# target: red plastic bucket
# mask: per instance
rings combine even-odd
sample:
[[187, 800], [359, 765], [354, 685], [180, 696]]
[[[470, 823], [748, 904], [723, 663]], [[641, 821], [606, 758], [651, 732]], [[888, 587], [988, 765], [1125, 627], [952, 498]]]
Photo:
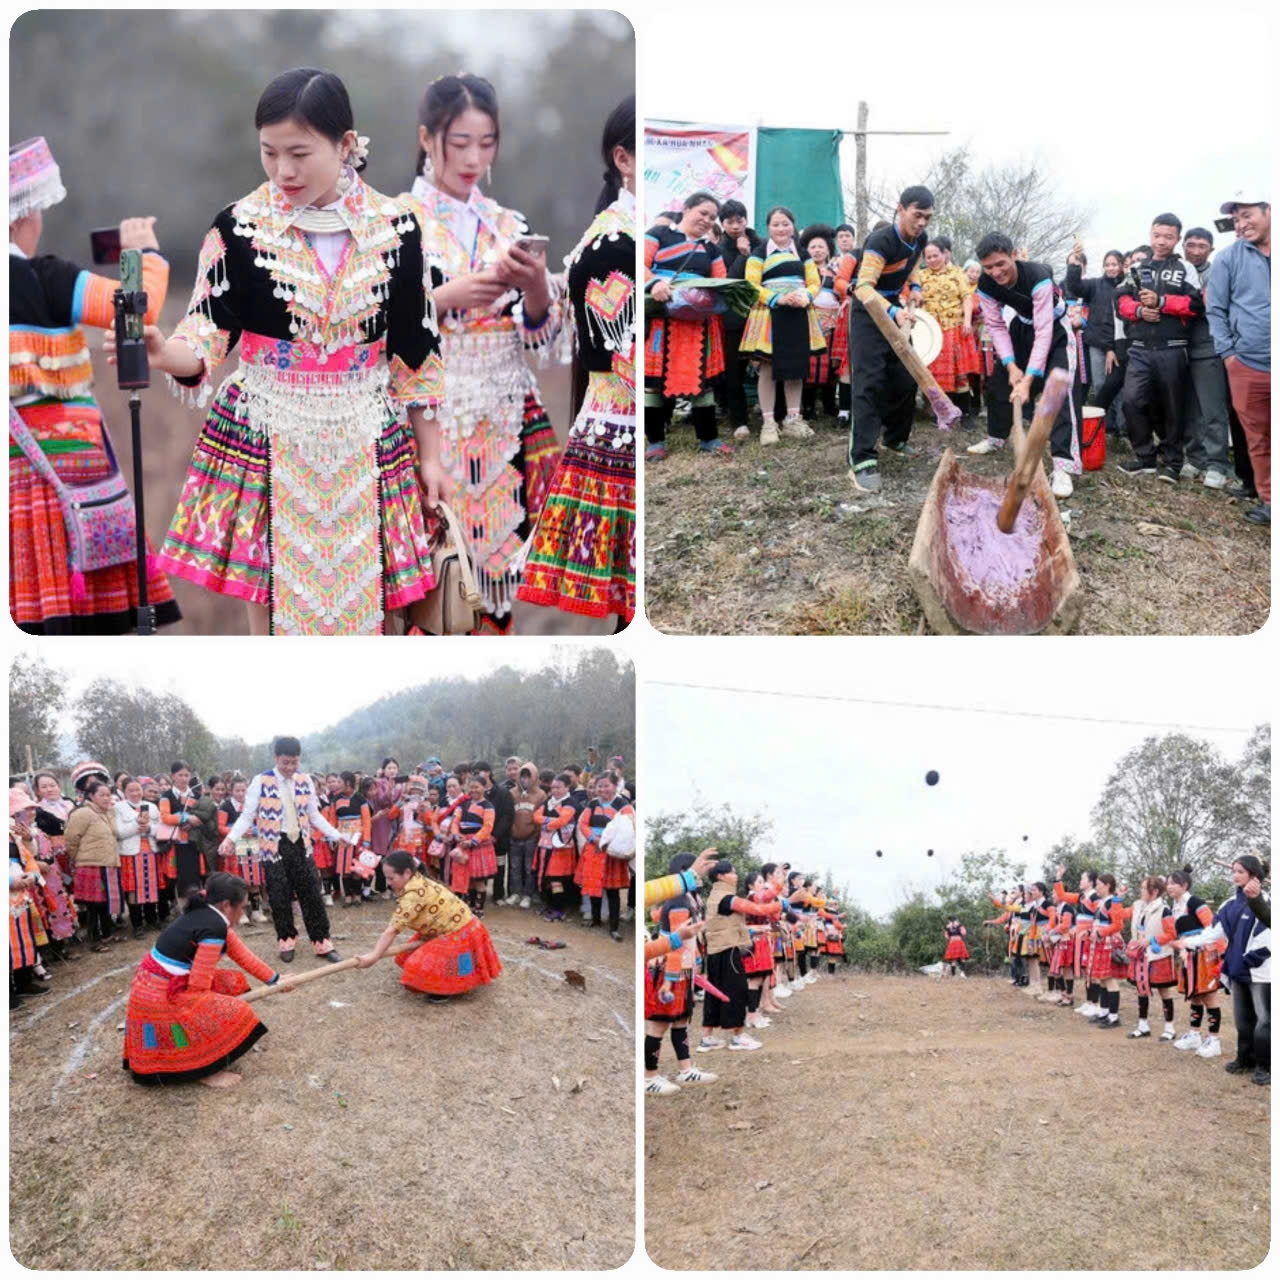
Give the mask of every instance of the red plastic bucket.
[[1105, 466], [1106, 449], [1105, 409], [1093, 406], [1083, 408], [1082, 437], [1082, 464], [1085, 471], [1101, 470]]

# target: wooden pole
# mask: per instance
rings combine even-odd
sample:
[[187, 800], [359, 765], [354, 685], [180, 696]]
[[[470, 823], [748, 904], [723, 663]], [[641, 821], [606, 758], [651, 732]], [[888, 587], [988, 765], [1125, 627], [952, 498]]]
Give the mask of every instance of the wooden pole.
[[1021, 422], [1021, 406], [1017, 407], [1015, 418], [1015, 463], [997, 519], [997, 526], [1002, 533], [1012, 534], [1018, 513], [1040, 467], [1044, 447], [1049, 437], [1053, 424], [1069, 390], [1070, 376], [1065, 370], [1057, 369], [1051, 372], [1037, 406], [1037, 410], [1030, 428], [1023, 437]]
[[889, 315], [887, 305], [879, 295], [873, 295], [868, 299], [865, 310], [920, 388], [935, 415], [936, 423], [940, 429], [948, 429], [961, 415], [961, 411], [940, 388], [925, 364], [915, 350], [908, 336]]
[[[320, 969], [311, 970], [294, 977], [282, 974], [280, 982], [255, 988], [239, 997], [246, 1002], [251, 1003], [281, 992], [287, 980], [293, 988], [358, 967], [358, 957], [353, 957]], [[424, 945], [422, 940], [403, 943], [388, 950], [386, 956], [390, 957], [412, 951]]]

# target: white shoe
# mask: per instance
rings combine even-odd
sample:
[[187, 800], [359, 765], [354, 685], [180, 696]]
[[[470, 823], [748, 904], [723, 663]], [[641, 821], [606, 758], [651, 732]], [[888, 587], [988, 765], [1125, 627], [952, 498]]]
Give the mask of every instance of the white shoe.
[[621, 920], [625, 923], [631, 922], [634, 918], [634, 911], [629, 907], [624, 909], [621, 915]]
[[1222, 1047], [1219, 1037], [1215, 1035], [1210, 1035], [1204, 1042], [1202, 1046], [1196, 1051], [1198, 1056], [1206, 1059], [1222, 1055]]
[[1170, 1042], [1175, 1040], [1177, 1035], [1176, 1029], [1173, 1025], [1166, 1024], [1159, 1038], [1159, 1042]]
[[1218, 490], [1226, 488], [1228, 482], [1226, 474], [1220, 471], [1214, 470], [1207, 470], [1203, 477], [1203, 485], [1209, 489]]
[[1199, 1030], [1190, 1030], [1174, 1043], [1175, 1049], [1182, 1050], [1199, 1050], [1203, 1044]]
[[519, 901], [519, 907], [526, 910], [531, 908], [531, 899], [527, 896], [522, 896]]
[[765, 1029], [771, 1025], [771, 1019], [764, 1015], [756, 1013], [748, 1015], [746, 1025], [755, 1029]]
[[1004, 440], [989, 436], [982, 440], [968, 447], [966, 452], [971, 455], [983, 455], [1001, 451], [1004, 446]]
[[715, 1082], [718, 1078], [717, 1073], [704, 1071], [692, 1065], [689, 1069], [677, 1073], [675, 1079], [682, 1083], [708, 1083]]
[[709, 1052], [715, 1050], [721, 1049], [725, 1047], [725, 1041], [716, 1037], [703, 1037], [696, 1047], [698, 1052]]
[[268, 917], [260, 910], [255, 910], [251, 916], [252, 923], [265, 923]]
[[750, 427], [744, 424], [736, 427], [733, 434], [735, 439], [742, 440], [749, 439], [750, 435]]
[[668, 1096], [680, 1091], [680, 1086], [661, 1075], [645, 1079], [643, 1091], [646, 1095]]
[[836, 422], [838, 427], [847, 428], [850, 423], [850, 411], [846, 410], [840, 410], [837, 414]]
[[811, 970], [806, 976], [804, 980], [807, 985], [813, 985], [817, 980], [816, 974]]
[[1051, 491], [1056, 498], [1067, 498], [1073, 495], [1074, 490], [1071, 475], [1063, 468], [1055, 466], [1051, 482]]
[[1088, 1017], [1092, 1017], [1101, 1011], [1098, 1006], [1089, 1001], [1088, 1000], [1073, 1011], [1077, 1014]]
[[779, 431], [777, 425], [772, 419], [768, 419], [762, 425], [760, 439], [761, 445], [773, 445], [779, 443]]
[[1150, 1028], [1148, 1022], [1144, 1019], [1140, 1019], [1135, 1029], [1129, 1033], [1129, 1038], [1143, 1038], [1150, 1036]]
[[323, 904], [327, 907], [334, 905], [332, 895], [327, 893], [323, 895], [322, 900]]
[[781, 427], [781, 434], [790, 438], [804, 439], [813, 436], [814, 432], [800, 416], [788, 416]]
[[756, 1050], [763, 1047], [762, 1043], [749, 1036], [744, 1033], [733, 1037], [729, 1042], [728, 1047], [730, 1051], [743, 1051]]
[[1200, 477], [1204, 473], [1196, 466], [1188, 461], [1185, 461], [1179, 473], [1180, 480], [1194, 480]]
[[774, 995], [775, 999], [789, 999], [794, 993], [792, 989], [789, 985], [780, 982], [774, 989]]

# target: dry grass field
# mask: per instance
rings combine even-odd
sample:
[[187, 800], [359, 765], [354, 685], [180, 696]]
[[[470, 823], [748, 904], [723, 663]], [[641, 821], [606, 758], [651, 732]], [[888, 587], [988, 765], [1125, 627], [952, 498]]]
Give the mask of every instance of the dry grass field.
[[[131, 941], [54, 968], [55, 992], [22, 1006], [10, 1019], [10, 1247], [18, 1262], [35, 1269], [610, 1269], [625, 1263], [634, 1247], [634, 951], [577, 928], [536, 923], [537, 932], [562, 936], [568, 948], [552, 953], [524, 945], [534, 926], [529, 912], [497, 909], [486, 916], [505, 970], [496, 983], [439, 1006], [401, 988], [391, 960], [270, 998], [255, 1006], [270, 1031], [238, 1064], [244, 1080], [234, 1089], [140, 1087], [120, 1068], [121, 1024], [132, 970], [146, 943]], [[371, 947], [391, 911], [389, 902], [335, 914], [335, 938], [346, 956]], [[246, 942], [272, 962], [275, 934], [265, 925], [248, 928]], [[318, 963], [303, 946], [293, 967], [301, 973]], [[584, 974], [584, 991], [565, 983], [566, 968]]]
[[[670, 458], [645, 469], [646, 608], [652, 625], [673, 634], [910, 634], [921, 627], [924, 616], [908, 580], [907, 561], [921, 507], [944, 447], [959, 449], [964, 467], [983, 475], [1007, 474], [1011, 463], [1005, 454], [969, 458], [962, 453], [981, 433], [941, 432], [921, 417], [912, 432], [913, 459], [881, 453], [882, 494], [857, 495], [846, 472], [847, 433], [828, 420], [816, 422], [814, 438], [762, 448], [757, 433], [728, 461], [697, 453], [691, 429], [680, 424], [669, 436]], [[1241, 519], [1245, 506], [1194, 481], [1173, 488], [1117, 471], [1111, 440], [1107, 467], [1076, 479], [1075, 496], [1058, 505], [1070, 514], [1071, 544], [1086, 594], [1080, 632], [1095, 634], [1246, 634], [1263, 626], [1270, 609], [1270, 533]]]
[[[1131, 1042], [1135, 997], [1129, 987], [1121, 999], [1126, 1031], [1102, 1032], [1066, 1010], [1039, 1004], [998, 978], [871, 977], [843, 972], [790, 998], [755, 1052], [695, 1054], [698, 1064], [720, 1074], [718, 1082], [645, 1102], [646, 1249], [664, 1269], [855, 1270], [908, 1269], [1249, 1269], [1264, 1261], [1270, 1240], [1270, 1091], [1222, 1071], [1226, 1057], [1206, 1061], [1151, 1039]], [[1233, 1052], [1235, 1038], [1228, 1014], [1223, 1025], [1223, 1047]], [[664, 1045], [663, 1070], [671, 1067], [670, 1045]]]

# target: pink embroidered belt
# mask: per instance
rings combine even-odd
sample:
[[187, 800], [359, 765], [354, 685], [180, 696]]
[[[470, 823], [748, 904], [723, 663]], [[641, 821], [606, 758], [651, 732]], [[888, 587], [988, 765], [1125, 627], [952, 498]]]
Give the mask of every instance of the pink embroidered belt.
[[382, 339], [371, 343], [332, 347], [307, 341], [286, 341], [244, 331], [240, 344], [240, 358], [244, 366], [275, 372], [278, 381], [286, 384], [304, 382], [312, 386], [318, 381], [348, 381], [351, 374], [366, 373], [377, 368], [385, 346]]

